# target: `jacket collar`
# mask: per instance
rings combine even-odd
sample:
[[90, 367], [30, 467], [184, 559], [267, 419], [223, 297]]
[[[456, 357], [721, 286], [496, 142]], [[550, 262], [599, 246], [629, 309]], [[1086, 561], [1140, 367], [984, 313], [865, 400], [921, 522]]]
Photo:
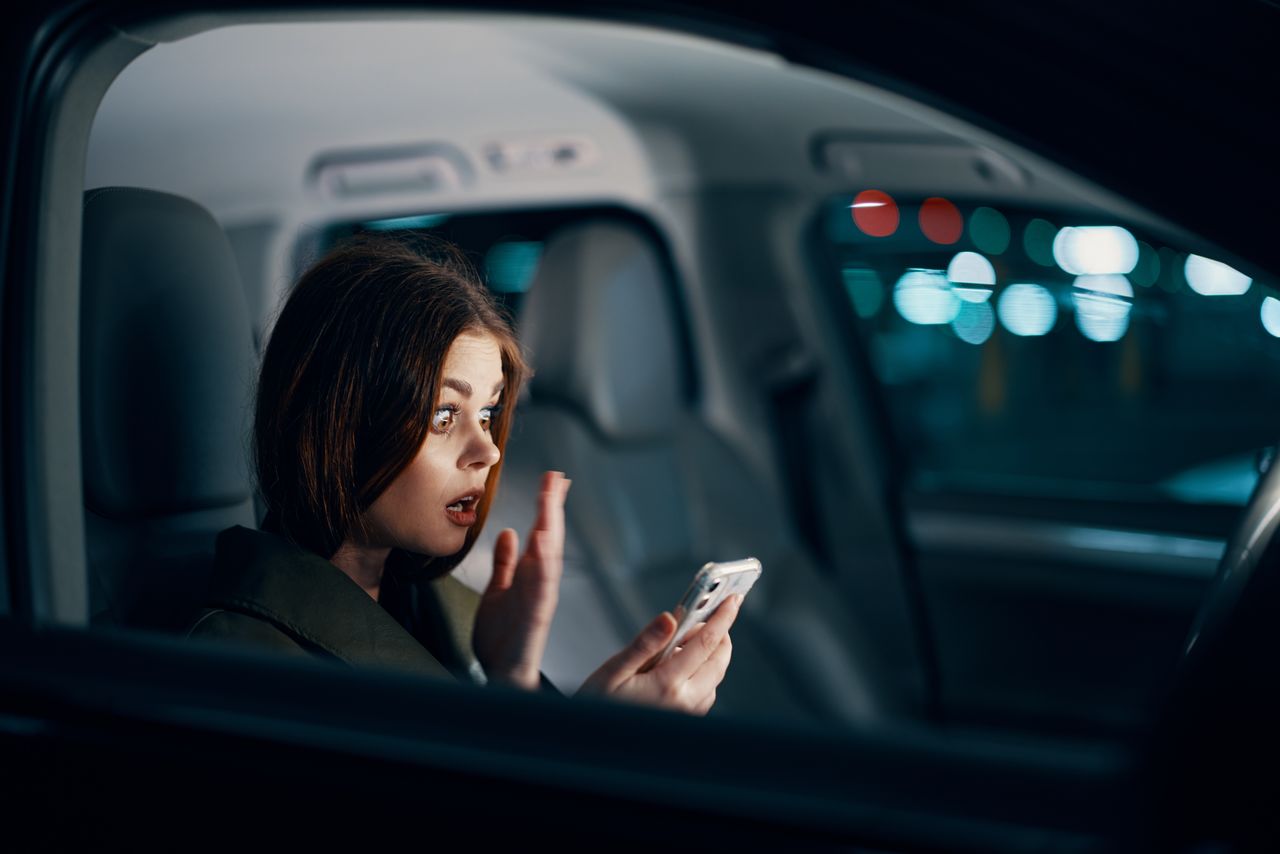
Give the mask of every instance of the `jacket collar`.
[[210, 589], [210, 605], [263, 618], [307, 647], [317, 648], [349, 664], [394, 667], [447, 678], [450, 671], [381, 606], [335, 565], [276, 534], [234, 526], [218, 536], [215, 566]]

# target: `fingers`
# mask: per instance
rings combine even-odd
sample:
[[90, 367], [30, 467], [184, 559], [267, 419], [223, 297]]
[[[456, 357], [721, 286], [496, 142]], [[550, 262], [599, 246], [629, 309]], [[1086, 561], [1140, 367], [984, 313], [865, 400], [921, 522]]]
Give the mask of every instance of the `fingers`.
[[727, 671], [732, 656], [732, 643], [730, 637], [726, 635], [711, 656], [707, 658], [703, 664], [689, 679], [686, 688], [689, 696], [696, 697], [704, 697], [711, 694], [714, 703], [714, 695], [716, 687], [721, 683]]
[[633, 676], [663, 649], [674, 633], [677, 626], [674, 617], [665, 611], [656, 618], [626, 647], [607, 661], [597, 671], [602, 680], [605, 691], [609, 691]]
[[500, 532], [495, 540], [493, 556], [494, 563], [492, 576], [489, 587], [496, 590], [505, 590], [511, 586], [517, 562], [518, 544], [518, 537], [517, 532], [509, 528]]
[[671, 678], [678, 680], [689, 679], [716, 652], [722, 641], [727, 637], [729, 629], [736, 618], [742, 599], [742, 595], [736, 594], [721, 603], [711, 617], [702, 627], [685, 639], [681, 649], [673, 654], [656, 669], [669, 670]]
[[[549, 471], [544, 473], [537, 501], [537, 511], [530, 537], [526, 557], [537, 558], [559, 565], [563, 558], [564, 524], [563, 504], [571, 482], [560, 472]], [[538, 554], [533, 554], [536, 545]]]

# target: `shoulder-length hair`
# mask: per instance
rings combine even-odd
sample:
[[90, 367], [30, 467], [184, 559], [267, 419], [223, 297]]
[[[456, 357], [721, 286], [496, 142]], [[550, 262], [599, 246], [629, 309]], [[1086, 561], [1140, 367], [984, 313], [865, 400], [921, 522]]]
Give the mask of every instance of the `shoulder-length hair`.
[[[417, 237], [411, 244], [404, 236], [363, 236], [344, 243], [310, 267], [294, 286], [275, 324], [263, 360], [257, 389], [254, 422], [254, 460], [259, 488], [277, 532], [314, 553], [330, 559], [345, 539], [369, 535], [362, 515], [414, 457], [427, 436], [440, 391], [442, 367], [451, 344], [462, 333], [488, 334], [498, 342], [502, 357], [504, 405], [490, 427], [496, 447], [505, 452], [515, 402], [528, 370], [510, 323], [456, 246]], [[444, 558], [399, 554], [387, 563], [435, 578], [455, 568], [471, 548], [492, 504], [502, 460], [491, 468], [476, 519], [459, 553]]]

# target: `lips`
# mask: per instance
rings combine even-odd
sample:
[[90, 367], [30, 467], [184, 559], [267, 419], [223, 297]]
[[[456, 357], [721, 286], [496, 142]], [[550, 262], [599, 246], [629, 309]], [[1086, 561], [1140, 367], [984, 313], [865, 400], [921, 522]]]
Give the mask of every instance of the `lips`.
[[483, 494], [483, 489], [475, 489], [459, 496], [445, 506], [445, 515], [455, 524], [465, 527], [469, 527], [477, 521], [477, 510], [479, 502]]

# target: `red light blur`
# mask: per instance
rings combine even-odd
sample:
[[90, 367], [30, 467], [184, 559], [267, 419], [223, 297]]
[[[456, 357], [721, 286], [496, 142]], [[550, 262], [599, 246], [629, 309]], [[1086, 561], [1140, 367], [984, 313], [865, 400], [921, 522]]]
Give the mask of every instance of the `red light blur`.
[[941, 197], [932, 197], [925, 200], [921, 205], [919, 213], [919, 222], [921, 230], [928, 239], [939, 244], [948, 245], [956, 243], [961, 237], [963, 230], [963, 217], [953, 203]]
[[877, 190], [864, 190], [855, 197], [852, 209], [852, 214], [855, 225], [866, 234], [873, 237], [886, 237], [892, 235], [899, 226], [900, 216], [897, 204], [888, 194]]

